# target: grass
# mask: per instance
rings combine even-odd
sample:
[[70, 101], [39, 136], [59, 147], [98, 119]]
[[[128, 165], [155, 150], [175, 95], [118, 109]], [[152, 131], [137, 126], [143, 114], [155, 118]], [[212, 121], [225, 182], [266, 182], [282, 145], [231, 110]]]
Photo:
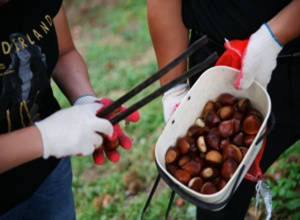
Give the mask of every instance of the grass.
[[[75, 0], [67, 0], [65, 2], [73, 37], [76, 45], [87, 64], [92, 84], [98, 96], [116, 99], [157, 71], [157, 67], [146, 20], [146, 1], [138, 0], [117, 1], [93, 0], [88, 2]], [[98, 219], [103, 220], [130, 220], [139, 219], [141, 213], [157, 175], [153, 154], [155, 144], [164, 126], [161, 98], [157, 98], [139, 110], [142, 119], [137, 123], [132, 123], [126, 131], [129, 136], [133, 138], [133, 148], [128, 152], [120, 148], [121, 158], [118, 163], [112, 163], [107, 160], [103, 166], [96, 166], [91, 156], [81, 157], [72, 157], [72, 163], [74, 176], [73, 189], [78, 220]], [[164, 219], [171, 191], [161, 180], [158, 188], [145, 215], [145, 220], [151, 220]], [[180, 204], [180, 199], [177, 195], [170, 213], [171, 219], [195, 219], [195, 207], [187, 202]], [[127, 107], [160, 86], [156, 82], [152, 87], [147, 89], [126, 103]], [[56, 96], [63, 107], [70, 105], [54, 83], [53, 84]], [[299, 189], [299, 174], [292, 176], [295, 180], [291, 186], [284, 185], [288, 191], [292, 187]], [[284, 162], [299, 146], [295, 146], [291, 151], [284, 155], [280, 161]], [[270, 171], [272, 175], [283, 168], [277, 166]], [[276, 199], [275, 204], [279, 202], [282, 196], [273, 192]], [[285, 207], [277, 205], [278, 211], [282, 211]], [[277, 181], [272, 185], [276, 188]], [[294, 211], [300, 208], [295, 207]]]

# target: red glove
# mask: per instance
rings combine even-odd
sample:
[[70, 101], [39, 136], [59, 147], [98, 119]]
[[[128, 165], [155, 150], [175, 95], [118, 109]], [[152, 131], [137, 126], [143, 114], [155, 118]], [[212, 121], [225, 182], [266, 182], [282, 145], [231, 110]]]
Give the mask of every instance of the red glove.
[[[114, 127], [114, 131], [112, 137], [110, 138], [106, 136], [107, 142], [117, 142], [117, 145], [120, 145], [123, 149], [128, 150], [130, 149], [132, 145], [132, 141], [131, 140], [123, 131], [119, 123], [112, 126]], [[93, 154], [93, 158], [96, 165], [101, 165], [105, 162], [105, 158], [104, 153], [105, 153], [108, 159], [112, 162], [118, 162], [120, 157], [119, 153], [116, 149], [112, 150], [105, 149], [105, 145], [104, 146], [104, 148], [100, 148], [96, 150]], [[140, 117], [138, 111], [135, 111], [125, 119], [131, 122], [136, 122], [138, 121]], [[104, 99], [96, 100], [96, 101], [103, 104], [105, 106], [107, 106], [113, 101], [107, 98], [102, 98]], [[105, 118], [109, 119], [113, 118], [116, 114], [117, 113], [111, 113]], [[127, 109], [125, 106], [121, 106], [121, 111], [123, 111]], [[105, 107], [103, 107], [99, 109], [97, 113], [99, 113]]]
[[223, 65], [235, 68], [240, 70], [241, 68], [241, 61], [242, 55], [244, 51], [248, 44], [248, 40], [234, 40], [230, 41], [226, 41], [224, 45], [224, 46], [226, 50], [221, 56], [216, 63], [216, 66], [221, 65]]

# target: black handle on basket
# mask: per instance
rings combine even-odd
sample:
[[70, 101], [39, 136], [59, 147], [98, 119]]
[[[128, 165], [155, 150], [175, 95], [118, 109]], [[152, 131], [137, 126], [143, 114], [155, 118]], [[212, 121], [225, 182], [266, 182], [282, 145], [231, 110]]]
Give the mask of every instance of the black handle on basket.
[[259, 137], [255, 143], [256, 145], [260, 143], [273, 129], [275, 125], [275, 117], [273, 112], [271, 112], [270, 115], [268, 122], [270, 122], [270, 124], [264, 133]]

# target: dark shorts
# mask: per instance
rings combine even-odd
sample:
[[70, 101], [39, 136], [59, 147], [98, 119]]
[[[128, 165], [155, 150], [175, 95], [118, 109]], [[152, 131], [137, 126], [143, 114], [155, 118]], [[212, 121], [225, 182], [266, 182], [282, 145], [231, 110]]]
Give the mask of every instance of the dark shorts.
[[0, 220], [15, 220], [20, 219], [29, 220], [63, 220], [76, 220], [73, 196], [72, 191], [72, 173], [70, 159], [69, 157], [60, 160], [58, 165], [37, 190], [30, 199], [23, 202], [6, 213], [2, 216], [0, 216]]

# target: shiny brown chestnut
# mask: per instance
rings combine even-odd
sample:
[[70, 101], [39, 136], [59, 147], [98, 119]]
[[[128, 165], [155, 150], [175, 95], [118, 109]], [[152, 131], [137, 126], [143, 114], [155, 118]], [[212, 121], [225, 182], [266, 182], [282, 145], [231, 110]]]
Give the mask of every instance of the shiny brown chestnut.
[[221, 175], [225, 180], [229, 180], [234, 174], [235, 171], [237, 170], [238, 166], [236, 161], [230, 158], [229, 158], [225, 160], [222, 165], [221, 170]]
[[262, 123], [261, 119], [254, 115], [250, 114], [251, 115], [246, 116], [242, 123], [242, 128], [245, 133], [250, 135], [254, 135], [257, 134], [260, 128]]
[[165, 159], [166, 163], [172, 163], [174, 162], [179, 158], [180, 154], [179, 149], [177, 147], [173, 146], [169, 147], [165, 155]]
[[194, 177], [189, 181], [188, 186], [188, 187], [197, 192], [201, 192], [201, 189], [204, 183], [204, 181], [199, 177]]
[[200, 192], [203, 194], [213, 194], [217, 192], [217, 188], [216, 187], [212, 182], [208, 181], [204, 183], [202, 187]]
[[249, 99], [247, 98], [243, 98], [239, 100], [237, 104], [238, 108], [238, 111], [242, 113], [243, 113], [247, 112], [251, 105], [251, 103]]
[[210, 128], [216, 127], [221, 121], [220, 117], [219, 116], [216, 112], [217, 111], [211, 110], [205, 114], [204, 118], [204, 122], [207, 127]]
[[189, 139], [186, 137], [180, 137], [179, 139], [178, 137], [177, 143], [178, 144], [176, 144], [181, 154], [187, 154], [189, 151], [191, 147]]
[[185, 185], [187, 185], [191, 178], [190, 172], [189, 174], [187, 171], [186, 171], [182, 169], [179, 169], [174, 172], [174, 177], [180, 182]]
[[217, 187], [218, 191], [222, 190], [226, 185], [228, 181], [228, 180], [223, 179], [225, 178], [220, 178], [218, 182]]
[[106, 139], [108, 138], [104, 138], [103, 142], [103, 146], [105, 150], [110, 150], [108, 151], [112, 150], [116, 150], [119, 146], [121, 144], [119, 143], [119, 139], [117, 137], [116, 139], [111, 141], [111, 140]]
[[188, 172], [193, 177], [198, 175], [201, 169], [201, 165], [199, 161], [195, 160], [191, 160], [189, 161], [185, 164], [182, 167], [182, 169]]
[[190, 126], [187, 132], [187, 136], [190, 137], [197, 139], [199, 136], [207, 134], [209, 132], [209, 128], [204, 126], [205, 127], [200, 127], [196, 125], [191, 125], [193, 126]]
[[242, 132], [237, 133], [234, 137], [233, 137], [231, 142], [233, 142], [231, 143], [239, 147], [243, 145], [244, 135], [244, 133]]
[[248, 151], [248, 148], [242, 146], [240, 147], [239, 148], [242, 154], [243, 159]]
[[179, 155], [181, 156], [177, 159], [177, 163], [181, 168], [183, 166], [192, 159], [190, 155], [188, 154], [184, 154], [186, 155]]
[[237, 100], [236, 97], [229, 93], [223, 93], [221, 94], [217, 97], [217, 101], [221, 103], [222, 106], [229, 105], [233, 106]]
[[202, 116], [205, 116], [209, 111], [214, 110], [212, 111], [217, 111], [217, 109], [216, 105], [214, 101], [210, 101], [206, 102], [206, 103], [202, 111]]
[[212, 180], [216, 178], [220, 175], [219, 169], [214, 166], [208, 165], [210, 166], [206, 166], [201, 169], [200, 174], [199, 174], [202, 179], [207, 181], [208, 180]]
[[221, 164], [223, 160], [222, 155], [219, 151], [215, 150], [211, 150], [207, 152], [205, 156], [205, 159], [208, 164], [217, 165]]
[[221, 119], [222, 120], [226, 120], [231, 118], [234, 112], [234, 108], [230, 105], [226, 105], [228, 106], [224, 106], [219, 109], [218, 112], [217, 112]]
[[220, 143], [221, 139], [221, 137], [217, 131], [217, 128], [215, 133], [213, 130], [213, 128], [205, 137], [205, 141], [209, 147], [213, 148], [214, 149], [219, 150]]
[[180, 168], [179, 167], [175, 161], [174, 163], [172, 163], [166, 164], [166, 168], [169, 173], [173, 175], [176, 170]]
[[220, 122], [218, 126], [218, 133], [224, 138], [229, 138], [233, 135], [234, 131], [234, 125], [232, 121], [233, 120], [225, 120], [221, 122]]
[[200, 136], [199, 138], [198, 136], [197, 142], [197, 146], [200, 152], [202, 153], [206, 153], [207, 151], [207, 147], [205, 142], [205, 138], [204, 136]]
[[233, 144], [228, 144], [230, 145], [226, 146], [222, 152], [223, 159], [224, 161], [229, 158], [233, 159], [234, 160], [239, 164], [241, 161], [243, 157], [241, 152], [239, 148]]
[[222, 152], [227, 145], [231, 144], [231, 141], [228, 139], [223, 139], [220, 141], [219, 150]]
[[244, 146], [248, 148], [250, 147], [254, 140], [256, 136], [257, 135], [245, 135], [243, 139], [243, 146]]

